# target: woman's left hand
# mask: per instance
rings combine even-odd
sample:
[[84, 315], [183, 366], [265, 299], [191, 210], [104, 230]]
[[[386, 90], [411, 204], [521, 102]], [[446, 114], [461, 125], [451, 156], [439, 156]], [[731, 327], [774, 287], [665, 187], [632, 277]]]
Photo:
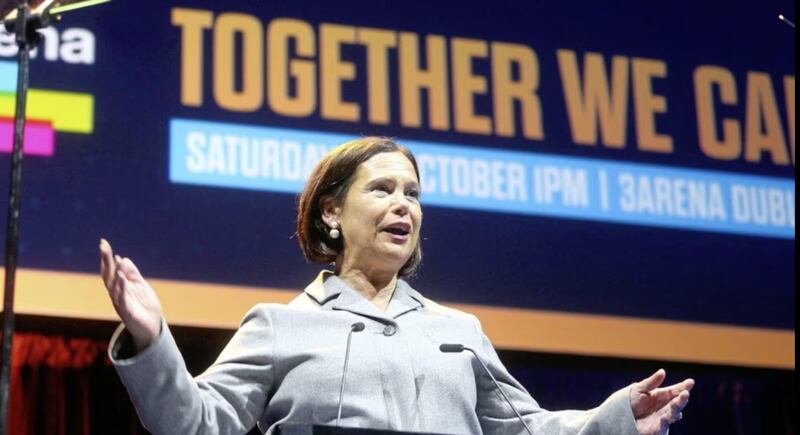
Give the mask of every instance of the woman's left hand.
[[689, 391], [694, 387], [694, 380], [688, 379], [670, 386], [658, 388], [664, 381], [666, 373], [663, 369], [659, 369], [651, 376], [632, 385], [630, 392], [630, 400], [632, 409], [636, 422], [637, 429], [641, 435], [666, 435], [669, 426], [682, 418], [682, 409], [687, 405], [690, 395]]

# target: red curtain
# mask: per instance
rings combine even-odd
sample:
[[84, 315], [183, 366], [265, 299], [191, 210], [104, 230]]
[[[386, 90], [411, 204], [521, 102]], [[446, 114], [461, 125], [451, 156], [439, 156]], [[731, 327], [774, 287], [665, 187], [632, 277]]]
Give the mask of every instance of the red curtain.
[[107, 343], [96, 340], [30, 333], [18, 333], [14, 335], [9, 410], [9, 433], [15, 435], [85, 435], [105, 433], [124, 433], [137, 434], [144, 433], [139, 424], [106, 356]]

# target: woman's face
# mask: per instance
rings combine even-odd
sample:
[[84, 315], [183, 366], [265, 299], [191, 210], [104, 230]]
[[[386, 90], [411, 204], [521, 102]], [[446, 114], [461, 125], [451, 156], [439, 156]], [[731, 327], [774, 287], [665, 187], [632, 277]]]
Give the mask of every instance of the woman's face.
[[400, 152], [377, 153], [358, 167], [353, 180], [340, 206], [325, 214], [326, 223], [330, 225], [332, 216], [339, 225], [344, 244], [344, 257], [341, 266], [359, 269], [365, 272], [393, 270], [396, 274], [413, 253], [418, 242], [422, 216], [419, 200], [420, 186], [415, 170], [410, 160]]

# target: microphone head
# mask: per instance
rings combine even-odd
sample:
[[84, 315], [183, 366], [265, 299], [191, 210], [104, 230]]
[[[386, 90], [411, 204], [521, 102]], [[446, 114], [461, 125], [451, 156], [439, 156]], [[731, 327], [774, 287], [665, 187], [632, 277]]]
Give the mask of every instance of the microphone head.
[[446, 344], [441, 344], [439, 348], [441, 352], [448, 353], [458, 353], [463, 351], [464, 350], [464, 346], [460, 344], [448, 344], [444, 343]]
[[354, 332], [359, 332], [364, 330], [365, 328], [365, 324], [362, 322], [357, 322], [351, 325], [351, 330]]

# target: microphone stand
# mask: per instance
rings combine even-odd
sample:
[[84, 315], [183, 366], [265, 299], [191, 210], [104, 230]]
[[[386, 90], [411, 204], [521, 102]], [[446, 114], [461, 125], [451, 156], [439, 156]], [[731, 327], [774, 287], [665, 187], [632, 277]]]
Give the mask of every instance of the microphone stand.
[[0, 435], [6, 435], [8, 430], [8, 418], [9, 384], [14, 326], [14, 301], [19, 238], [19, 220], [21, 200], [21, 184], [26, 104], [29, 74], [30, 51], [43, 40], [36, 30], [50, 26], [51, 22], [60, 20], [59, 13], [106, 2], [110, 0], [93, 0], [84, 2], [64, 1], [65, 6], [54, 6], [54, 0], [46, 0], [37, 6], [42, 6], [41, 12], [32, 14], [28, 0], [18, 0], [16, 10], [12, 10], [2, 23], [9, 32], [14, 32], [18, 50], [17, 57], [18, 71], [16, 93], [15, 118], [10, 181], [6, 234], [5, 271], [2, 337], [2, 347], [0, 373]]
[[345, 386], [346, 376], [348, 365], [351, 340], [353, 332], [359, 332], [365, 329], [365, 324], [361, 322], [357, 322], [351, 325], [351, 329], [348, 333], [345, 353], [345, 357], [340, 388], [336, 426], [339, 426], [341, 418], [343, 401], [343, 397]]
[[0, 435], [6, 435], [8, 428], [9, 379], [12, 353], [12, 344], [14, 329], [14, 298], [18, 251], [20, 202], [25, 118], [29, 71], [30, 49], [35, 46], [37, 34], [37, 26], [30, 18], [30, 10], [27, 0], [18, 0], [17, 18], [14, 24], [16, 42], [19, 48], [17, 55], [18, 71], [16, 94], [15, 123], [12, 153], [11, 175], [6, 232], [5, 273], [2, 340], [2, 366], [0, 370]]
[[499, 391], [505, 401], [512, 410], [529, 435], [533, 435], [532, 431], [524, 419], [501, 387], [501, 386], [475, 350], [469, 347], [459, 344], [441, 344], [439, 350], [444, 353], [459, 353], [465, 351], [470, 352], [479, 363], [483, 370], [489, 377], [493, 383], [497, 391]]

